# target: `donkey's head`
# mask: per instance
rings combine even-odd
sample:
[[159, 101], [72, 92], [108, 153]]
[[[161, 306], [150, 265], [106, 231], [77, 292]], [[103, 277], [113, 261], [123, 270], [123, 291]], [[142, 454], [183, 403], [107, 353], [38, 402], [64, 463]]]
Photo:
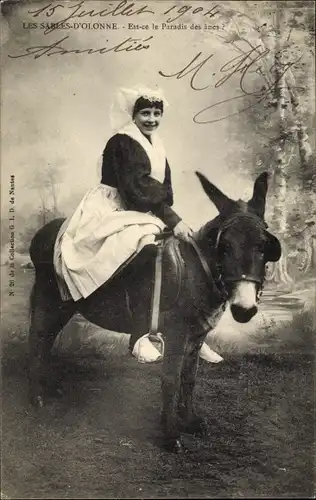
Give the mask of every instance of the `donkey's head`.
[[268, 261], [278, 261], [281, 255], [281, 247], [277, 238], [267, 231], [264, 219], [266, 196], [268, 185], [268, 173], [264, 172], [255, 180], [252, 198], [247, 202], [231, 200], [200, 173], [196, 172], [206, 194], [215, 205], [219, 212], [219, 216], [213, 221], [207, 224], [203, 230], [203, 243], [208, 245], [216, 260], [218, 277], [224, 285], [228, 294], [232, 314], [235, 320], [242, 323], [247, 322], [256, 314], [259, 293], [262, 288], [265, 274], [265, 266]]

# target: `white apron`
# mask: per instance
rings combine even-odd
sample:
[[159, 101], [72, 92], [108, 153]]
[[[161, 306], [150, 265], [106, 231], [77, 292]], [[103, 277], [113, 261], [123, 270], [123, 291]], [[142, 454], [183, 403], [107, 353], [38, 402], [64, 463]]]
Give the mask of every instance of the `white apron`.
[[[155, 235], [162, 231], [165, 226], [163, 222], [152, 214], [124, 210], [122, 202], [116, 188], [100, 184], [87, 192], [72, 217], [66, 220], [56, 240], [54, 255], [55, 269], [59, 277], [58, 281], [63, 300], [72, 298], [76, 301], [87, 297], [108, 280], [126, 260], [140, 252], [145, 245], [155, 242]], [[61, 284], [64, 279], [71, 296], [67, 293], [67, 289]]]
[[[152, 214], [125, 210], [123, 202], [116, 188], [101, 184], [87, 192], [72, 216], [66, 220], [60, 230], [56, 240], [54, 251], [54, 264], [60, 292], [63, 300], [72, 299], [76, 301], [89, 295], [111, 278], [116, 271], [131, 257], [140, 252], [145, 245], [155, 242], [155, 234], [160, 233], [165, 226], [163, 222]], [[122, 132], [134, 138], [144, 147], [152, 165], [152, 176], [163, 182], [165, 171], [165, 156], [161, 147], [161, 142], [156, 148], [151, 145], [134, 124], [124, 128]]]

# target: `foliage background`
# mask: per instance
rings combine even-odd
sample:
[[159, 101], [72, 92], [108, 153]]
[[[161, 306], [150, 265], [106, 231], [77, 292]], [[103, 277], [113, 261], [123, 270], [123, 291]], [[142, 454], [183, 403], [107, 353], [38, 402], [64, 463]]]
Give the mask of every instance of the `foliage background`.
[[[139, 84], [162, 87], [170, 104], [160, 129], [172, 168], [176, 199], [175, 208], [183, 218], [196, 228], [216, 214], [216, 210], [205, 196], [193, 172], [199, 170], [229, 195], [235, 198], [250, 197], [255, 176], [266, 168], [272, 172], [267, 208], [267, 219], [272, 229], [288, 242], [285, 254], [293, 252], [298, 260], [309, 260], [309, 267], [315, 257], [310, 247], [314, 241], [312, 219], [315, 214], [315, 168], [313, 152], [315, 143], [313, 127], [315, 97], [314, 82], [314, 2], [288, 1], [284, 2], [224, 1], [216, 3], [217, 14], [209, 20], [201, 15], [210, 7], [209, 2], [200, 2], [202, 13], [193, 14], [193, 8], [198, 9], [197, 5], [186, 2], [147, 2], [156, 15], [129, 16], [128, 22], [149, 23], [150, 30], [137, 31], [121, 28], [117, 30], [81, 30], [57, 31], [45, 35], [41, 29], [24, 29], [30, 21], [60, 21], [60, 16], [34, 18], [28, 11], [44, 7], [45, 1], [6, 3], [2, 9], [2, 146], [1, 150], [2, 176], [2, 246], [8, 242], [9, 175], [16, 175], [16, 246], [18, 251], [26, 253], [32, 234], [44, 222], [60, 214], [70, 215], [87, 189], [99, 182], [99, 160], [105, 144], [112, 133], [109, 116], [112, 103], [117, 87]], [[7, 56], [21, 54], [27, 48], [51, 43], [69, 34], [66, 47], [80, 49], [113, 45], [128, 36], [137, 37], [154, 36], [148, 51], [111, 53], [104, 55], [71, 54], [35, 59], [31, 57], [11, 58]], [[269, 52], [247, 70], [244, 82], [248, 94], [265, 86], [268, 90], [263, 100], [248, 96], [231, 100], [241, 95], [240, 86], [242, 71], [236, 71], [221, 87], [215, 84], [228, 71], [222, 66], [252, 49]], [[192, 73], [180, 78], [163, 78], [159, 73], [173, 74], [185, 67], [198, 53], [201, 60], [212, 54], [211, 58], [196, 77], [196, 85], [208, 87], [202, 91], [194, 91], [189, 84]], [[151, 30], [151, 21], [164, 22], [169, 17], [161, 13], [173, 6], [182, 14], [172, 24], [186, 24], [188, 29]], [[212, 110], [212, 119], [231, 114], [227, 119], [201, 125], [193, 122], [193, 115], [203, 108], [224, 100], [224, 104]], [[281, 68], [288, 64], [281, 116], [275, 52], [282, 53]], [[302, 163], [299, 145], [300, 130], [309, 149], [307, 161]], [[111, 3], [92, 0], [83, 6], [99, 12]], [[275, 280], [288, 281], [287, 264], [282, 263]], [[92, 21], [118, 21], [122, 26], [124, 18], [97, 18]], [[290, 81], [297, 103], [294, 107], [287, 86]], [[189, 29], [193, 22], [200, 25], [202, 29]], [[213, 27], [209, 30], [203, 30], [205, 23]], [[78, 21], [91, 21], [85, 17]]]

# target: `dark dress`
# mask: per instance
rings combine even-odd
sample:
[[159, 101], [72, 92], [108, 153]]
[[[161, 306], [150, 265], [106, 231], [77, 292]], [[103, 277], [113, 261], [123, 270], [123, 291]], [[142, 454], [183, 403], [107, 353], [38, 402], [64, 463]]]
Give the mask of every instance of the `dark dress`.
[[116, 134], [110, 138], [103, 152], [102, 171], [101, 183], [107, 185], [117, 188], [126, 206], [126, 210], [135, 210], [141, 212], [151, 212], [164, 222], [168, 228], [173, 229], [181, 219], [172, 208], [173, 202], [173, 193], [171, 181], [171, 171], [167, 160], [166, 159], [165, 175], [164, 182], [162, 183], [150, 176], [151, 172], [151, 167], [149, 159], [143, 147], [135, 140], [131, 137], [125, 134]]
[[[140, 143], [127, 134], [115, 134], [107, 143], [103, 153], [102, 172], [101, 183], [88, 190], [72, 216], [68, 219], [63, 233], [58, 240], [59, 249], [56, 254], [60, 255], [60, 274], [67, 284], [71, 296], [75, 300], [88, 296], [109, 279], [118, 268], [128, 259], [140, 251], [149, 242], [153, 241], [154, 235], [165, 227], [172, 229], [182, 219], [172, 210], [173, 198], [170, 169], [168, 164], [162, 155], [161, 169], [155, 170], [157, 177], [165, 177], [162, 183], [151, 176], [151, 163], [146, 151]], [[163, 168], [165, 160], [165, 172]]]

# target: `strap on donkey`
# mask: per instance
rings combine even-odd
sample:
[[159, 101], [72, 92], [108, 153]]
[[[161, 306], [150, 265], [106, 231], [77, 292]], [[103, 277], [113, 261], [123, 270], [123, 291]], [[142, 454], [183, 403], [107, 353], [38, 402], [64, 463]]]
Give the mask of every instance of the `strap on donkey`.
[[162, 275], [162, 260], [164, 248], [165, 243], [166, 239], [173, 235], [173, 231], [166, 230], [161, 233], [157, 234], [155, 239], [158, 242], [157, 247], [157, 253], [155, 262], [155, 266], [154, 285], [152, 297], [151, 308], [151, 316], [149, 334], [148, 338], [152, 342], [157, 342], [161, 344], [161, 355], [164, 356], [164, 340], [162, 334], [158, 331], [159, 327], [160, 303], [161, 297]]

